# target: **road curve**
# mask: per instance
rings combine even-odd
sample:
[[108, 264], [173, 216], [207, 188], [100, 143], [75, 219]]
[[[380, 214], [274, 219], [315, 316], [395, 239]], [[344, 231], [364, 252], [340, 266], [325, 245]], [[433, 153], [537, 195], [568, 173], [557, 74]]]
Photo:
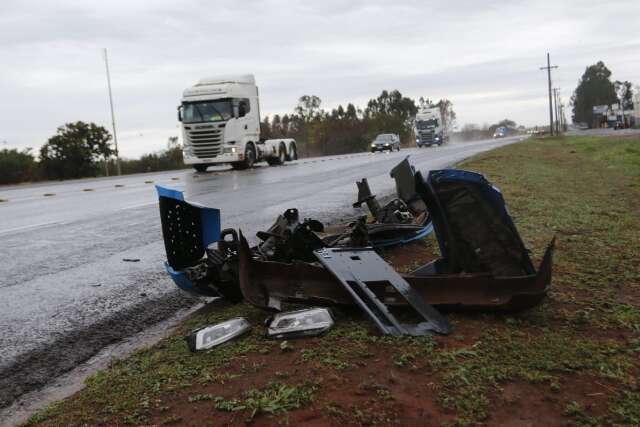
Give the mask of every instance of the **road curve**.
[[[423, 171], [443, 168], [471, 155], [520, 140], [513, 138], [452, 144], [438, 148], [408, 149], [393, 153], [362, 153], [303, 159], [278, 167], [264, 166], [245, 171], [216, 168], [202, 174], [188, 170], [8, 187], [0, 187], [0, 198], [8, 200], [0, 204], [0, 399], [0, 408], [7, 406], [19, 395], [39, 387], [90, 357], [106, 345], [137, 332], [194, 303], [195, 299], [178, 291], [161, 269], [164, 256], [154, 183], [186, 191], [187, 199], [221, 209], [223, 227], [241, 228], [248, 237], [269, 226], [278, 214], [290, 207], [299, 208], [302, 217], [313, 217], [326, 222], [357, 214], [351, 205], [356, 195], [355, 181], [366, 176], [374, 193], [385, 195], [394, 192], [394, 183], [389, 176], [390, 169], [408, 154], [416, 168]], [[139, 262], [126, 262], [122, 259], [139, 259]]]

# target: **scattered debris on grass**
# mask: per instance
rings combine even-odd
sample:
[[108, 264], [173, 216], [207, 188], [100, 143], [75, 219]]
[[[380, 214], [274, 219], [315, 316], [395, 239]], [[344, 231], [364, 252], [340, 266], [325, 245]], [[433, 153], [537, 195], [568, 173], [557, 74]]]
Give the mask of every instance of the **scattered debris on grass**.
[[[431, 171], [426, 181], [410, 164], [407, 157], [391, 171], [398, 197], [381, 207], [365, 179], [357, 182], [358, 198], [353, 207], [368, 206], [371, 215], [363, 215], [351, 222], [326, 231], [323, 223], [313, 219], [301, 219], [297, 209], [287, 209], [268, 230], [256, 233], [261, 242], [251, 249], [241, 231], [230, 229], [221, 230], [219, 210], [188, 203], [180, 191], [157, 186], [163, 234], [167, 256], [167, 270], [180, 288], [199, 294], [223, 297], [234, 303], [245, 301], [264, 309], [280, 311], [285, 303], [358, 305], [383, 334], [398, 335], [449, 334], [452, 329], [448, 322], [432, 305], [498, 309], [524, 310], [537, 305], [547, 293], [550, 285], [554, 241], [548, 247], [539, 270], [536, 270], [507, 210], [501, 193], [480, 174], [458, 170]], [[403, 276], [394, 271], [375, 251], [419, 241], [435, 229], [442, 257]], [[399, 307], [411, 314], [401, 319], [391, 312]]]

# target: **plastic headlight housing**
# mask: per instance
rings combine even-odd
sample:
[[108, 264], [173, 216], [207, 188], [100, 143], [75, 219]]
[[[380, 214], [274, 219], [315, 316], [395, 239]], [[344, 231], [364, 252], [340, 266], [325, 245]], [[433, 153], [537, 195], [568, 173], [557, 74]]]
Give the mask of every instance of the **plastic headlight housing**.
[[195, 352], [196, 351], [206, 350], [215, 347], [241, 335], [249, 331], [251, 327], [249, 323], [245, 318], [240, 317], [231, 319], [221, 323], [204, 327], [193, 331], [187, 338], [187, 342], [190, 350]]
[[290, 338], [320, 335], [329, 329], [334, 326], [334, 321], [329, 310], [322, 308], [307, 309], [283, 313], [279, 313], [267, 320], [267, 336], [271, 338]]
[[236, 147], [227, 147], [225, 148], [224, 149], [224, 153], [227, 154], [235, 154], [236, 152]]

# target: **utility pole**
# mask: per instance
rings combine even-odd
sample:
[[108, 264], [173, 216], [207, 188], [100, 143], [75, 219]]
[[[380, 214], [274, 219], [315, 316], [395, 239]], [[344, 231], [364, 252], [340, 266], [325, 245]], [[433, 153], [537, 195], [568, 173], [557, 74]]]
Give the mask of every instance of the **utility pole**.
[[550, 131], [550, 135], [553, 136], [553, 108], [552, 93], [551, 70], [553, 68], [558, 68], [558, 66], [551, 66], [550, 61], [550, 55], [551, 54], [547, 53], [547, 67], [540, 67], [540, 70], [547, 70], [548, 78], [548, 89], [549, 103]]
[[119, 156], [117, 136], [116, 129], [114, 112], [113, 101], [109, 69], [108, 63], [107, 50], [108, 49], [104, 48], [104, 57], [106, 70], [106, 74], [108, 87], [108, 92], [110, 104], [111, 117], [112, 121], [112, 125], [114, 140], [116, 161], [117, 175], [120, 176], [121, 174], [121, 168]]

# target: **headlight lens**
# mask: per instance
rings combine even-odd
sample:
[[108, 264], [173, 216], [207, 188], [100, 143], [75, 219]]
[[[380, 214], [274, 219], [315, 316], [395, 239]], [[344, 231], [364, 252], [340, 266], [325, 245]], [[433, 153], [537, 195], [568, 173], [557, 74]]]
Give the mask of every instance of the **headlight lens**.
[[236, 147], [227, 147], [225, 148], [224, 149], [224, 153], [227, 154], [235, 154], [236, 152]]
[[288, 338], [319, 335], [333, 327], [334, 321], [329, 311], [324, 308], [313, 308], [284, 313], [278, 313], [266, 322], [268, 327], [267, 333], [268, 337], [275, 338]]
[[187, 342], [190, 350], [195, 352], [209, 349], [224, 343], [249, 331], [251, 327], [248, 321], [244, 318], [239, 317], [217, 324], [203, 327], [192, 332], [187, 338]]
[[371, 147], [375, 147], [377, 145], [375, 143], [371, 143]]

